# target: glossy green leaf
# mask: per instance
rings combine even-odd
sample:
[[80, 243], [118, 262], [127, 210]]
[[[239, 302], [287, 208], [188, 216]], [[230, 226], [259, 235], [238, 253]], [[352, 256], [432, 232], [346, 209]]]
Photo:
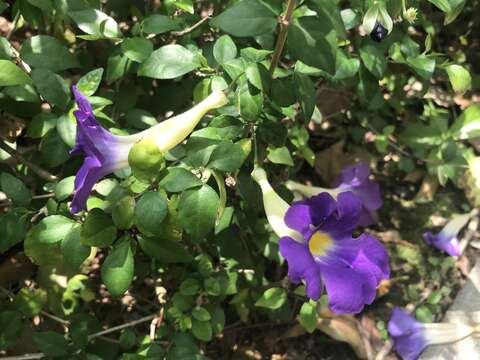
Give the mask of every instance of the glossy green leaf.
[[152, 14], [144, 19], [143, 24], [143, 32], [150, 34], [160, 34], [174, 30], [178, 30], [179, 27], [176, 21], [167, 16], [158, 14]]
[[79, 66], [79, 64], [76, 58], [68, 49], [64, 44], [55, 38], [47, 35], [37, 35], [30, 38], [23, 43], [20, 52], [20, 58], [33, 68], [38, 68], [47, 69], [56, 72]]
[[103, 211], [97, 208], [95, 208], [89, 212], [82, 226], [81, 235], [81, 243], [84, 245], [102, 247], [110, 246], [115, 240], [117, 236], [117, 230], [110, 216]]
[[102, 67], [97, 69], [93, 70], [82, 76], [79, 80], [76, 85], [79, 91], [83, 93], [86, 96], [90, 96], [94, 94], [97, 90], [101, 82], [104, 71]]
[[187, 233], [196, 239], [199, 239], [213, 229], [215, 222], [219, 199], [218, 195], [209, 185], [204, 185], [197, 189], [192, 189], [184, 191], [181, 196], [178, 205], [178, 218], [180, 223]]
[[22, 181], [18, 178], [8, 173], [0, 173], [0, 188], [13, 203], [18, 206], [26, 206], [30, 203], [32, 195], [30, 191]]
[[287, 298], [286, 291], [282, 288], [275, 287], [266, 290], [259, 299], [255, 302], [255, 306], [260, 307], [266, 308], [271, 310], [275, 310], [280, 308], [285, 302]]
[[168, 212], [167, 205], [167, 201], [160, 193], [151, 191], [145, 193], [138, 201], [135, 211], [135, 222], [142, 232], [145, 232], [147, 235], [152, 234], [161, 234], [163, 226], [162, 223], [165, 219]]
[[149, 77], [157, 79], [172, 79], [181, 76], [194, 70], [200, 66], [197, 56], [194, 53], [180, 45], [174, 44], [164, 46], [154, 51], [142, 64], [138, 73], [141, 76]]
[[149, 40], [142, 38], [128, 38], [123, 41], [121, 45], [122, 51], [126, 57], [133, 61], [141, 63], [148, 58], [153, 51], [153, 43]]
[[64, 110], [70, 100], [70, 90], [65, 80], [60, 76], [51, 71], [51, 70], [39, 68], [32, 71], [31, 75], [34, 82], [35, 86], [40, 94], [45, 100], [54, 105]]
[[33, 83], [28, 74], [23, 71], [16, 65], [12, 61], [6, 60], [0, 60], [0, 86], [10, 86], [28, 84]]
[[131, 247], [131, 239], [129, 236], [125, 236], [117, 241], [101, 266], [101, 273], [102, 281], [104, 282], [112, 296], [116, 297], [122, 295], [129, 288], [134, 276], [134, 262], [133, 253]]
[[256, 36], [271, 32], [276, 28], [277, 22], [275, 14], [258, 0], [243, 0], [236, 3], [232, 6], [228, 8], [222, 13], [211, 20], [210, 25], [218, 28], [234, 36], [241, 37]]

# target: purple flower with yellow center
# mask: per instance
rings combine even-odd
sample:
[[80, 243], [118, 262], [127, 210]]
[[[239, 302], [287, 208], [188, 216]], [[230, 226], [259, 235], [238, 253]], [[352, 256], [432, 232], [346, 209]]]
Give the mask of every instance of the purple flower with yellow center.
[[353, 192], [348, 191], [338, 194], [337, 200], [325, 192], [294, 203], [290, 206], [274, 192], [263, 169], [258, 168], [251, 174], [262, 189], [264, 206], [269, 223], [280, 238], [279, 242], [280, 252], [288, 264], [288, 275], [292, 282], [298, 283], [303, 279], [306, 285], [306, 296], [317, 301], [325, 288], [328, 295], [330, 309], [337, 313], [359, 313], [366, 304], [371, 304], [376, 297], [376, 289], [381, 280], [389, 278], [388, 254], [382, 245], [371, 235], [363, 234], [356, 238], [351, 237], [353, 230], [357, 227], [363, 205]]
[[461, 230], [468, 222], [472, 216], [470, 212], [469, 214], [464, 214], [458, 215], [453, 217], [438, 234], [434, 234], [430, 231], [426, 231], [423, 235], [423, 237], [426, 243], [444, 251], [451, 256], [460, 256], [462, 251], [460, 243], [458, 239], [458, 235]]
[[129, 166], [128, 158], [130, 151], [135, 144], [141, 141], [147, 141], [151, 144], [156, 144], [158, 151], [164, 152], [171, 149], [180, 143], [190, 134], [206, 112], [224, 105], [228, 102], [223, 92], [215, 91], [194, 107], [184, 113], [164, 121], [135, 135], [123, 136], [114, 135], [102, 127], [95, 117], [92, 107], [85, 96], [74, 86], [72, 89], [78, 108], [74, 113], [77, 123], [76, 143], [70, 154], [81, 154], [85, 156], [84, 162], [76, 175], [74, 186], [75, 190], [71, 206], [72, 214], [85, 209], [87, 199], [95, 183], [108, 174]]
[[335, 182], [336, 186], [334, 189], [329, 189], [318, 187], [304, 185], [291, 181], [287, 181], [286, 186], [292, 191], [308, 197], [316, 195], [322, 192], [327, 192], [335, 197], [344, 192], [349, 191], [353, 192], [361, 201], [362, 205], [362, 209], [359, 221], [359, 226], [368, 226], [375, 222], [375, 211], [381, 207], [382, 203], [379, 186], [375, 181], [369, 179], [370, 173], [369, 167], [363, 163], [358, 163], [346, 167], [342, 170], [340, 175]]
[[394, 350], [405, 360], [416, 360], [427, 346], [437, 344], [451, 343], [462, 339], [472, 334], [475, 329], [467, 325], [456, 323], [424, 323], [418, 322], [415, 318], [405, 311], [396, 307], [393, 310], [392, 315], [387, 327], [388, 331], [394, 342]]

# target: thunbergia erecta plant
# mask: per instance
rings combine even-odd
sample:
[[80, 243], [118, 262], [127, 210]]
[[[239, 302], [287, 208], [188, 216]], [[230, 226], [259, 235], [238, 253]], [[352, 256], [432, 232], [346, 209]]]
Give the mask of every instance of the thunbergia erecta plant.
[[462, 215], [457, 215], [452, 218], [439, 233], [435, 234], [434, 235], [431, 231], [427, 231], [422, 235], [426, 243], [435, 247], [440, 250], [444, 251], [451, 256], [460, 256], [462, 251], [460, 243], [458, 239], [458, 235], [462, 228], [467, 224], [470, 219], [472, 215], [470, 214], [460, 214]]
[[360, 200], [362, 204], [362, 209], [359, 221], [359, 226], [367, 226], [373, 224], [376, 220], [375, 212], [382, 206], [382, 202], [379, 185], [374, 181], [369, 179], [370, 173], [370, 168], [365, 163], [359, 163], [345, 167], [342, 171], [340, 175], [336, 180], [334, 189], [330, 189], [305, 185], [292, 181], [287, 181], [286, 186], [292, 191], [306, 197], [317, 195], [323, 192], [327, 192], [335, 198], [340, 194], [347, 191], [353, 192]]
[[221, 107], [228, 102], [224, 93], [220, 91], [214, 91], [201, 102], [186, 112], [162, 122], [137, 134], [126, 136], [117, 136], [104, 129], [97, 120], [94, 115], [92, 107], [85, 96], [73, 85], [73, 93], [79, 109], [74, 112], [77, 122], [77, 128], [76, 143], [70, 154], [81, 154], [85, 156], [84, 162], [76, 175], [74, 186], [75, 190], [71, 206], [72, 214], [85, 209], [87, 199], [93, 187], [97, 181], [112, 172], [128, 167], [128, 155], [133, 145], [143, 139], [153, 139], [161, 152], [170, 150], [184, 140], [193, 130], [204, 114], [210, 110]]
[[297, 283], [304, 279], [306, 287], [306, 296], [317, 301], [325, 288], [328, 295], [330, 309], [337, 313], [360, 313], [366, 304], [371, 304], [375, 298], [377, 288], [381, 280], [389, 277], [388, 253], [374, 236], [365, 233], [356, 238], [352, 238], [352, 232], [357, 226], [362, 210], [362, 204], [358, 197], [351, 191], [339, 193], [336, 200], [328, 193], [324, 192], [294, 203], [290, 206], [273, 190], [263, 169], [257, 167], [251, 174], [261, 187], [266, 215], [272, 228], [280, 238], [279, 243], [281, 255], [285, 258], [288, 264], [288, 275], [292, 282]]
[[472, 334], [475, 329], [470, 326], [458, 323], [424, 323], [418, 322], [415, 318], [405, 311], [396, 307], [393, 310], [392, 315], [387, 327], [389, 333], [393, 339], [395, 351], [405, 360], [414, 360], [418, 358], [426, 347], [430, 345], [449, 343], [458, 341]]

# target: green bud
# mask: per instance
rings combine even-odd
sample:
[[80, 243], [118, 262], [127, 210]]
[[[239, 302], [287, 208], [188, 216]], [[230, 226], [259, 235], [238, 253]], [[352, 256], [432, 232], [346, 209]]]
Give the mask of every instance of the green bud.
[[148, 137], [142, 139], [133, 145], [128, 156], [128, 161], [134, 176], [139, 179], [151, 182], [155, 180], [160, 172], [165, 166], [165, 161], [163, 153], [158, 147], [154, 139]]
[[381, 24], [388, 32], [389, 35], [393, 28], [393, 21], [389, 15], [386, 9], [384, 4], [379, 2], [375, 1], [373, 5], [368, 9], [364, 16], [362, 25], [364, 29], [367, 34], [371, 34], [375, 27], [377, 23]]

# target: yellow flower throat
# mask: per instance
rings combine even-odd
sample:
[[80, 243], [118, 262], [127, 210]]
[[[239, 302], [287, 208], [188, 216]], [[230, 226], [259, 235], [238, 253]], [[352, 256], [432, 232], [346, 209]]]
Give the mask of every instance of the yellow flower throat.
[[332, 239], [328, 234], [320, 232], [316, 232], [310, 239], [308, 245], [310, 252], [314, 255], [320, 256], [324, 256], [329, 248], [331, 247], [333, 243]]

